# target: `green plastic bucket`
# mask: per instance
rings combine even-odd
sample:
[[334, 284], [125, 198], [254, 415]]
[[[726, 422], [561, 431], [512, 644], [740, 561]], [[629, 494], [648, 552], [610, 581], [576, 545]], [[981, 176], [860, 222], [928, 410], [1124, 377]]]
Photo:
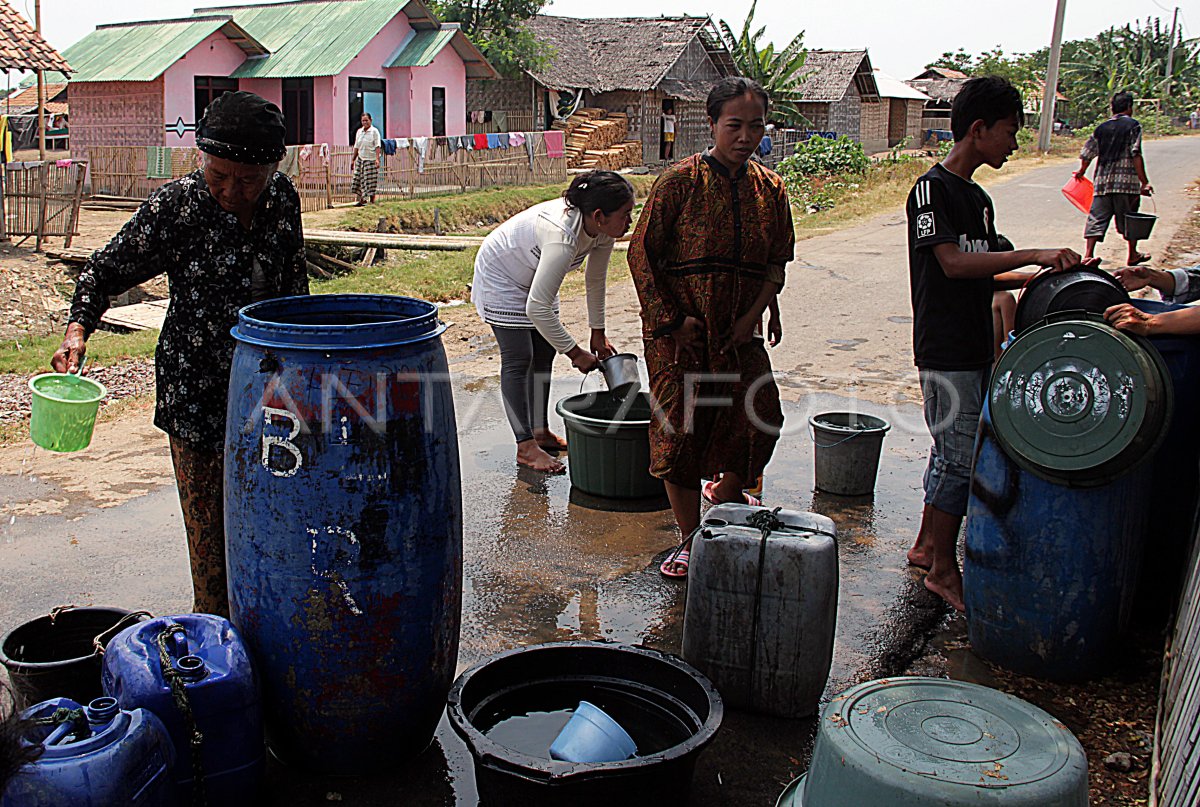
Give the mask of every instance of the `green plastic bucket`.
[[890, 424], [882, 418], [854, 412], [828, 412], [810, 416], [809, 422], [814, 442], [815, 486], [817, 490], [843, 496], [858, 496], [873, 494], [885, 434], [890, 428]]
[[594, 496], [617, 499], [638, 499], [664, 495], [663, 482], [649, 474], [650, 459], [649, 432], [651, 410], [648, 394], [642, 393], [626, 398], [608, 391], [573, 395], [558, 401], [556, 409], [566, 425], [568, 448], [568, 466], [572, 486]]
[[56, 452], [71, 452], [80, 450], [89, 446], [100, 401], [108, 394], [103, 385], [89, 378], [72, 374], [49, 373], [36, 376], [29, 381], [32, 397], [30, 432], [33, 442], [40, 447]]

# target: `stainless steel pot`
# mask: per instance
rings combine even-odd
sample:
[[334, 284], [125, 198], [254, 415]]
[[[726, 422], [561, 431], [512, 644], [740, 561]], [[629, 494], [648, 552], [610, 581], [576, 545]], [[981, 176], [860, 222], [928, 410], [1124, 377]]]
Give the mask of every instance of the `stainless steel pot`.
[[621, 395], [640, 391], [641, 383], [638, 371], [638, 360], [636, 355], [631, 353], [619, 353], [600, 361], [600, 368], [609, 389], [613, 392]]

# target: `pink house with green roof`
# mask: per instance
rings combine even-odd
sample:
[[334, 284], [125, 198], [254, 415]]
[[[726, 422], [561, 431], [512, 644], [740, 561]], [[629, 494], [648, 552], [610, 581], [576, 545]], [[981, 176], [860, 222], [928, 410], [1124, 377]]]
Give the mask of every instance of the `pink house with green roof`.
[[288, 144], [350, 145], [363, 111], [370, 112], [385, 138], [462, 135], [466, 132], [466, 81], [498, 77], [496, 72], [455, 24], [440, 23], [420, 0], [299, 0], [273, 4], [200, 8], [187, 18], [103, 25], [62, 53], [74, 70], [69, 80], [72, 156], [85, 160], [92, 145], [193, 146], [195, 125], [207, 103], [222, 92], [241, 89], [254, 92], [278, 104], [285, 114]]

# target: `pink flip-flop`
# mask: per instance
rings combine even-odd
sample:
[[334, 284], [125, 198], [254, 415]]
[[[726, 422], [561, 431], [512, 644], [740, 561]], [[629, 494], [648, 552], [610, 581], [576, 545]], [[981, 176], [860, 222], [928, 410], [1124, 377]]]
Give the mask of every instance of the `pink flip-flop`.
[[[713, 491], [716, 485], [716, 481], [705, 481], [702, 487], [702, 496], [704, 500], [710, 504], [716, 505], [726, 503], [717, 500], [713, 494]], [[762, 506], [761, 499], [743, 491], [743, 503], [752, 506]]]
[[666, 577], [676, 579], [687, 578], [690, 556], [687, 541], [669, 554], [660, 566], [660, 573]]

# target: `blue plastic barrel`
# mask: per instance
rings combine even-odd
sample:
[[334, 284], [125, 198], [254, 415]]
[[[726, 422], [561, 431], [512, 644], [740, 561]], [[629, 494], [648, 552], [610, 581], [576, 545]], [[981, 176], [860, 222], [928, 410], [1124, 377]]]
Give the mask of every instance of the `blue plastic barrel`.
[[1052, 679], [1076, 679], [1099, 675], [1129, 620], [1147, 522], [1147, 502], [1152, 470], [1148, 464], [1103, 485], [1081, 488], [1055, 484], [1026, 471], [1003, 453], [993, 433], [989, 401], [984, 403], [966, 520], [964, 591], [970, 643], [979, 655], [1012, 671]]
[[121, 710], [112, 697], [93, 700], [86, 709], [71, 699], [57, 698], [38, 703], [21, 713], [23, 718], [40, 722], [24, 729], [22, 741], [42, 747], [39, 759], [21, 768], [0, 795], [0, 807], [146, 807], [174, 807], [177, 803], [172, 772], [174, 753], [164, 728], [156, 716], [145, 709]]
[[[1174, 390], [1175, 409], [1165, 439], [1153, 460], [1154, 472], [1146, 555], [1135, 604], [1135, 617], [1164, 625], [1178, 603], [1188, 560], [1196, 513], [1196, 503], [1200, 490], [1200, 431], [1200, 336], [1152, 336], [1148, 339], [1166, 363]], [[1186, 306], [1139, 299], [1131, 301], [1134, 306], [1150, 314], [1187, 308]]]
[[[207, 803], [233, 806], [258, 804], [265, 756], [260, 698], [249, 656], [239, 634], [225, 618], [206, 614], [186, 614], [153, 619], [122, 631], [109, 643], [102, 666], [102, 684], [105, 694], [115, 698], [123, 709], [147, 708], [163, 722], [177, 754], [176, 775], [180, 802], [191, 804], [196, 773], [202, 776]], [[167, 670], [173, 670], [183, 686], [195, 726], [202, 736], [199, 772], [193, 763], [191, 725], [175, 700]], [[167, 650], [167, 665], [162, 662], [162, 649]]]
[[458, 445], [451, 387], [436, 306], [416, 299], [378, 295], [321, 295], [273, 300], [244, 307], [232, 332], [237, 342], [231, 370], [225, 454], [226, 525], [231, 617], [249, 648], [262, 684], [268, 743], [284, 761], [339, 775], [380, 770], [420, 752], [430, 743], [456, 669], [462, 587], [462, 511]]

